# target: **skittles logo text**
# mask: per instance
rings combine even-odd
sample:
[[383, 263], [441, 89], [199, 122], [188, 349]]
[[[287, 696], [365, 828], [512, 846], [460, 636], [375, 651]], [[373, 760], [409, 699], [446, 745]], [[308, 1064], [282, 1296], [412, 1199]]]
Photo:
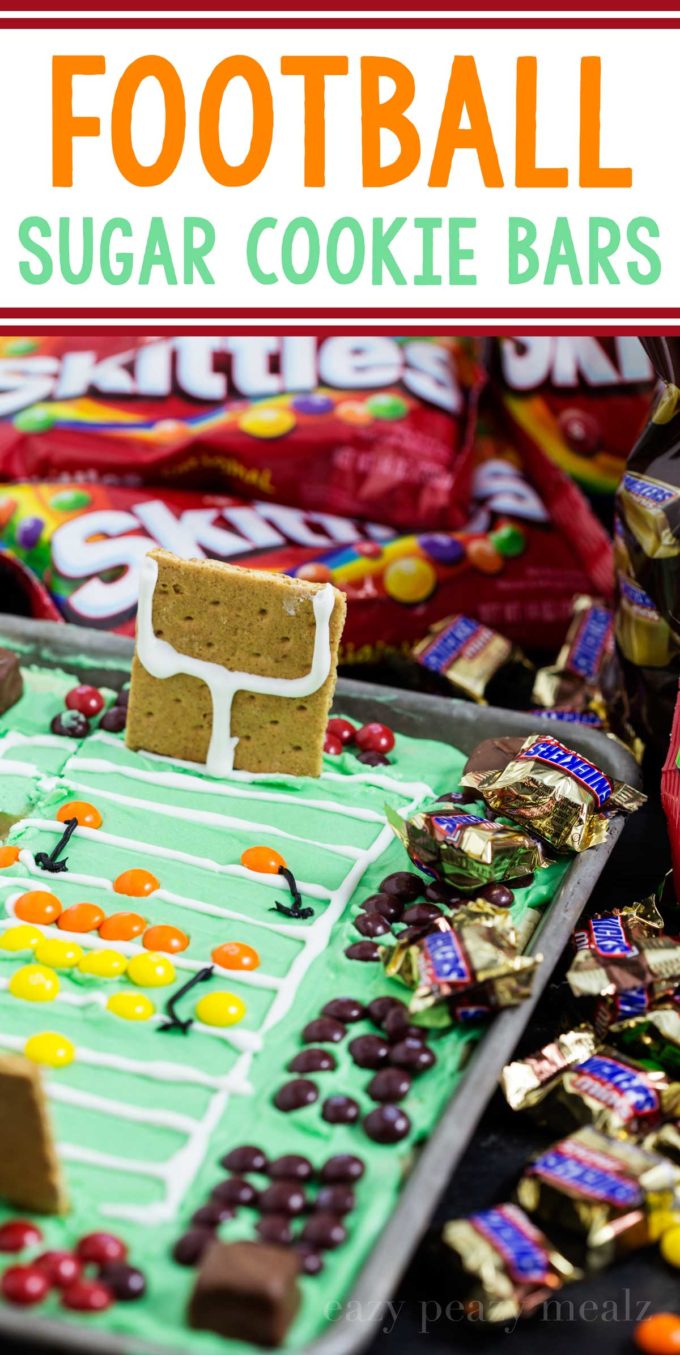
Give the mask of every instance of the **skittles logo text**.
[[279, 337], [188, 336], [157, 340], [134, 350], [99, 358], [94, 352], [78, 351], [61, 355], [21, 356], [0, 359], [0, 418], [42, 401], [73, 401], [91, 393], [114, 399], [167, 400], [174, 391], [203, 404], [220, 404], [230, 397], [269, 398], [288, 393], [307, 393], [320, 386], [351, 391], [378, 389], [400, 384], [411, 394], [453, 414], [460, 412], [462, 397], [454, 378], [448, 349], [426, 342], [399, 343], [388, 336], [330, 336], [320, 340], [311, 334]]
[[469, 983], [471, 976], [469, 967], [461, 945], [454, 932], [430, 934], [423, 943], [423, 954], [428, 978], [440, 983], [461, 984]]
[[626, 1122], [636, 1116], [654, 1115], [659, 1109], [659, 1100], [656, 1090], [639, 1072], [630, 1066], [604, 1056], [594, 1055], [574, 1070], [575, 1076], [575, 1089], [580, 1093], [589, 1096], [612, 1109]]
[[536, 1160], [531, 1169], [531, 1173], [590, 1199], [597, 1199], [622, 1207], [638, 1205], [642, 1199], [642, 1192], [636, 1184], [618, 1174], [615, 1162], [609, 1167], [605, 1156], [591, 1155], [581, 1149], [563, 1144], [548, 1151]]
[[621, 916], [614, 915], [591, 919], [589, 926], [592, 948], [598, 953], [604, 956], [613, 957], [633, 956], [638, 953], [637, 948], [628, 940]]
[[556, 740], [549, 738], [533, 742], [528, 750], [519, 754], [517, 758], [525, 760], [536, 760], [556, 766], [585, 786], [590, 791], [600, 808], [611, 795], [612, 785], [607, 776], [586, 759], [571, 751]]
[[519, 1212], [510, 1205], [470, 1216], [472, 1224], [498, 1251], [503, 1257], [513, 1278], [527, 1282], [541, 1282], [548, 1278], [550, 1270], [547, 1254], [538, 1241], [539, 1235], [533, 1231], [529, 1232]]

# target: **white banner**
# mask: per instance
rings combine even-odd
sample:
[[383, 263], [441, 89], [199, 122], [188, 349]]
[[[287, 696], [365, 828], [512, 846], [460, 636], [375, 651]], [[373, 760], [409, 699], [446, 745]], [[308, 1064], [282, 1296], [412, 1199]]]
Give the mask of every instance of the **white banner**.
[[680, 307], [679, 209], [674, 162], [680, 37], [677, 30], [597, 29], [279, 29], [262, 24], [251, 28], [4, 30], [0, 43], [1, 175], [0, 308], [205, 308], [296, 311], [310, 308], [480, 310], [648, 309]]

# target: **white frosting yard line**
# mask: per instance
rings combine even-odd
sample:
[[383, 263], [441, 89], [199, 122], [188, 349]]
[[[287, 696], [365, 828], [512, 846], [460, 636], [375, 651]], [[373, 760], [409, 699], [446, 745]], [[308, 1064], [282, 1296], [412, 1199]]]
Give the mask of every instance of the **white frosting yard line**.
[[[175, 849], [108, 834], [102, 829], [88, 829], [78, 828], [77, 832], [116, 845], [142, 849], [149, 853], [182, 861], [218, 873], [231, 873], [230, 868], [209, 858], [201, 857]], [[98, 798], [177, 820], [178, 808], [93, 787], [75, 779], [68, 778], [65, 783], [74, 790], [96, 795]], [[261, 824], [251, 824], [237, 818], [208, 811], [191, 810], [191, 821], [213, 827], [260, 834], [264, 831]], [[314, 840], [271, 827], [266, 827], [267, 836], [281, 838], [307, 846], [317, 847], [348, 858], [357, 859], [361, 850], [353, 846], [321, 844]], [[56, 831], [63, 832], [64, 823], [40, 820], [25, 820], [33, 825], [54, 826]]]
[[[113, 1054], [76, 1045], [76, 1062], [86, 1065], [139, 1076], [147, 1080], [169, 1083], [196, 1085], [216, 1091], [226, 1091], [241, 1095], [252, 1095], [252, 1086], [242, 1074], [241, 1066], [243, 1059], [238, 1060], [230, 1072], [220, 1077], [206, 1073], [190, 1065], [178, 1064], [160, 1060], [140, 1062], [122, 1055]], [[23, 1052], [27, 1037], [14, 1036], [2, 1031], [0, 1035], [0, 1047]]]
[[167, 1165], [105, 1153], [98, 1150], [60, 1142], [57, 1146], [58, 1156], [64, 1161], [97, 1167], [115, 1171], [155, 1178], [167, 1183]]
[[308, 672], [294, 679], [230, 670], [221, 665], [179, 652], [167, 641], [158, 637], [153, 630], [153, 601], [158, 575], [158, 564], [150, 554], [143, 559], [140, 572], [136, 643], [138, 658], [148, 673], [159, 680], [183, 674], [197, 678], [208, 686], [212, 702], [212, 729], [206, 761], [206, 769], [214, 775], [224, 775], [232, 770], [238, 739], [231, 734], [231, 715], [234, 695], [240, 691], [292, 698], [306, 697], [317, 691], [327, 679], [331, 666], [330, 620], [335, 604], [335, 591], [328, 583], [314, 593], [312, 600], [315, 628], [312, 658]]
[[[302, 928], [261, 920], [245, 914], [210, 904], [160, 888], [154, 892], [152, 897], [185, 909], [189, 912], [197, 912], [230, 920], [300, 939]], [[112, 882], [100, 877], [78, 873], [68, 870], [68, 882], [104, 890], [114, 894]], [[279, 876], [256, 876], [243, 868], [231, 867], [228, 872], [256, 881], [266, 887], [282, 890], [282, 882]], [[31, 889], [35, 878], [45, 879], [44, 873], [35, 864], [32, 852], [25, 849], [20, 852], [19, 861], [34, 879], [27, 882]], [[297, 881], [301, 893], [326, 900], [331, 896], [329, 890]], [[128, 896], [116, 895], [121, 901]]]
[[[166, 1188], [165, 1200], [149, 1205], [113, 1204], [102, 1206], [101, 1212], [108, 1217], [121, 1218], [147, 1226], [170, 1222], [175, 1219], [182, 1201], [205, 1157], [212, 1136], [223, 1116], [229, 1101], [229, 1091], [224, 1089], [213, 1097], [203, 1118], [185, 1145], [163, 1167], [163, 1177]], [[247, 1056], [243, 1056], [244, 1070]]]
[[102, 1113], [108, 1116], [154, 1127], [160, 1127], [187, 1135], [191, 1135], [200, 1121], [188, 1116], [168, 1110], [137, 1106], [77, 1089], [55, 1079], [47, 1083], [47, 1091], [53, 1101], [70, 1106]]
[[0, 776], [23, 776], [32, 778], [40, 776], [40, 770], [33, 764], [8, 759], [3, 757], [0, 764]]
[[[247, 1080], [256, 1048], [252, 1045], [240, 1057], [229, 1075], [223, 1079], [215, 1079], [194, 1069], [156, 1063], [140, 1065], [116, 1055], [103, 1055], [94, 1051], [79, 1051], [84, 1062], [90, 1061], [101, 1067], [113, 1067], [163, 1081], [193, 1081], [216, 1089], [205, 1116], [191, 1126], [186, 1145], [164, 1164], [135, 1162], [115, 1157], [68, 1145], [67, 1152], [73, 1160], [122, 1171], [132, 1171], [161, 1180], [165, 1187], [165, 1200], [149, 1206], [119, 1204], [103, 1205], [103, 1213], [145, 1224], [172, 1221], [205, 1156], [212, 1135], [225, 1113], [231, 1090], [246, 1095], [252, 1090]], [[271, 930], [291, 933], [303, 944], [284, 979], [280, 981], [277, 994], [264, 1020], [258, 1040], [281, 1021], [292, 1005], [298, 988], [310, 966], [327, 945], [333, 927], [344, 911], [366, 869], [382, 855], [392, 840], [391, 830], [384, 826], [369, 848], [357, 854], [355, 862], [339, 887], [331, 893], [323, 891], [330, 904], [309, 927], [301, 929], [257, 922]], [[401, 812], [408, 813], [422, 799], [433, 794], [429, 787], [419, 784], [410, 786], [370, 773], [361, 778], [402, 796], [409, 791], [417, 791], [417, 798]], [[179, 905], [225, 916], [224, 910], [160, 890], [154, 896]], [[78, 876], [69, 872], [70, 881], [111, 889], [110, 883], [91, 877]], [[33, 875], [37, 874], [31, 854], [24, 850], [19, 858]], [[274, 877], [256, 877], [259, 882], [278, 889], [280, 882]], [[328, 779], [345, 780], [339, 773], [326, 773]], [[238, 872], [252, 879], [252, 873], [243, 870]], [[312, 894], [320, 889], [314, 885], [307, 892]], [[338, 805], [338, 812], [347, 813], [345, 806]], [[253, 918], [239, 918], [253, 925]], [[15, 876], [11, 883], [16, 887], [19, 882]], [[301, 803], [282, 796], [289, 803]], [[13, 1047], [23, 1047], [22, 1040]]]
[[32, 734], [27, 736], [19, 731], [9, 731], [0, 741], [0, 759], [4, 759], [6, 750], [20, 746], [49, 747], [60, 748], [64, 753], [71, 747], [77, 747], [78, 741], [65, 736]]
[[[418, 803], [427, 798], [434, 798], [434, 791], [427, 783], [398, 781], [385, 774], [371, 771], [365, 772], [352, 772], [350, 777], [344, 773], [329, 771], [324, 771], [321, 775], [322, 780], [326, 781], [347, 783], [348, 780], [361, 782], [392, 793], [397, 793]], [[414, 805], [410, 805], [404, 812], [409, 813]], [[378, 816], [382, 823], [385, 816]]]
[[[344, 806], [338, 801], [286, 795], [269, 789], [249, 790], [240, 785], [236, 787], [226, 782], [211, 781], [185, 773], [148, 771], [122, 763], [111, 763], [100, 759], [84, 757], [77, 755], [66, 764], [65, 776], [70, 777], [72, 773], [87, 772], [104, 775], [119, 775], [169, 789], [187, 790], [200, 794], [271, 803], [281, 803], [293, 808], [303, 807], [371, 822], [383, 823], [383, 815], [367, 808]], [[91, 743], [98, 737], [120, 747], [120, 741], [111, 736], [92, 736]], [[241, 774], [231, 772], [230, 781]], [[320, 780], [326, 779], [326, 774], [322, 773]], [[143, 757], [148, 758], [151, 754], [145, 753]], [[186, 764], [194, 767], [200, 764]], [[167, 763], [167, 759], [158, 759]]]
[[[328, 908], [305, 931], [303, 948], [292, 964], [262, 1025], [263, 1036], [281, 1021], [290, 1009], [300, 985], [310, 966], [327, 945], [332, 928], [341, 916], [365, 872], [384, 852], [393, 840], [392, 830], [386, 825], [351, 869], [331, 898]], [[102, 1212], [109, 1216], [126, 1218], [143, 1225], [168, 1222], [174, 1219], [183, 1199], [204, 1159], [213, 1133], [221, 1121], [228, 1104], [228, 1095], [220, 1092], [211, 1102], [206, 1115], [189, 1140], [185, 1148], [168, 1165], [171, 1169], [165, 1201], [149, 1208], [124, 1205], [104, 1206]], [[243, 1069], [243, 1076], [248, 1076], [252, 1062], [252, 1055], [246, 1053], [236, 1066]], [[413, 800], [405, 812], [411, 812], [419, 801]]]
[[[261, 1048], [262, 1040], [260, 1035], [256, 1032], [244, 1029], [222, 1028], [208, 1025], [195, 1020], [191, 1028], [193, 1032], [211, 1036], [229, 1044], [240, 1053], [247, 1051], [256, 1052]], [[106, 1010], [111, 994], [100, 990], [90, 989], [86, 993], [78, 994], [60, 990], [52, 1000], [58, 1005], [63, 1005], [77, 1008], [98, 1007], [102, 1010]], [[145, 1025], [159, 1027], [168, 1019], [160, 1011], [148, 1018]], [[9, 988], [10, 980], [0, 977], [0, 991], [5, 991]], [[144, 1065], [138, 1065], [138, 1069], [143, 1071]]]
[[[211, 960], [192, 960], [180, 954], [171, 957], [174, 968], [194, 973], [212, 964], [215, 970], [215, 976], [248, 986], [270, 990], [279, 988], [282, 979], [259, 972], [230, 970], [217, 965]], [[147, 948], [133, 942], [108, 941], [93, 933], [78, 933], [59, 928], [56, 934], [53, 924], [31, 924], [45, 936], [52, 939], [58, 933], [58, 938], [78, 944], [85, 950], [115, 950], [129, 957], [139, 954], [149, 954]], [[17, 925], [13, 907], [21, 894], [17, 893], [6, 900], [6, 907], [10, 916], [0, 920], [0, 933]], [[15, 952], [3, 952], [0, 947], [0, 961], [10, 958]], [[10, 881], [0, 881], [5, 887]]]

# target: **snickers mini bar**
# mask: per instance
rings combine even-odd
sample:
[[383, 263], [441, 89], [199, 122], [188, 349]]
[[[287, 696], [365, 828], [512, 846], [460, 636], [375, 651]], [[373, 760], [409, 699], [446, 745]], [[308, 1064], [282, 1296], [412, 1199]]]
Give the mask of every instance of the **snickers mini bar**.
[[460, 784], [479, 790], [488, 807], [506, 816], [543, 840], [558, 853], [584, 850], [605, 840], [610, 816], [616, 812], [631, 813], [647, 799], [642, 793], [610, 777], [584, 756], [568, 748], [553, 736], [534, 734], [525, 740], [520, 751], [503, 770], [483, 772], [465, 771]]
[[503, 636], [476, 620], [461, 614], [446, 618], [431, 629], [430, 633], [414, 647], [412, 654], [417, 663], [431, 675], [443, 680], [468, 699], [484, 704], [490, 701], [508, 705], [508, 700], [501, 700], [506, 688], [517, 689], [519, 685], [528, 695], [535, 670], [519, 649]]
[[516, 827], [492, 822], [476, 814], [461, 812], [459, 804], [444, 799], [428, 810], [421, 810], [405, 820], [387, 805], [386, 815], [390, 825], [413, 861], [422, 870], [460, 890], [473, 891], [489, 883], [522, 878], [545, 864], [541, 847], [529, 834]]
[[575, 714], [592, 714], [596, 719], [604, 714], [601, 688], [603, 671], [613, 652], [614, 644], [614, 616], [612, 611], [602, 603], [582, 594], [574, 600], [572, 620], [565, 641], [554, 665], [537, 671], [532, 697], [537, 705]]
[[660, 931], [652, 931], [642, 912], [622, 910], [596, 916], [575, 933], [576, 954], [567, 973], [567, 980], [574, 996], [610, 999], [627, 997], [627, 1002], [613, 1004], [612, 1020], [643, 1014], [652, 999], [670, 992], [680, 981], [680, 942]]
[[580, 1274], [518, 1205], [506, 1202], [490, 1209], [447, 1222], [442, 1229], [441, 1244], [445, 1264], [450, 1260], [456, 1278], [464, 1277], [467, 1282], [465, 1308], [470, 1317], [482, 1317], [485, 1321], [502, 1322], [528, 1315], [567, 1282], [581, 1278]]
[[400, 941], [383, 953], [386, 972], [413, 990], [409, 1006], [410, 1013], [424, 1025], [449, 1025], [468, 1012], [485, 1015], [495, 1010], [518, 1005], [530, 996], [534, 973], [542, 957], [518, 954], [516, 930], [508, 911], [478, 899], [460, 907], [451, 918], [437, 917], [423, 935], [415, 939]]
[[680, 1206], [680, 1169], [667, 1158], [628, 1139], [609, 1135], [591, 1126], [584, 1126], [538, 1154], [523, 1172], [516, 1191], [519, 1204], [547, 1228], [556, 1225], [576, 1234], [585, 1241], [588, 1269], [600, 1269], [622, 1256], [656, 1240], [665, 1217]]
[[[561, 1037], [561, 1041], [526, 1058], [507, 1065], [502, 1075], [501, 1084], [508, 1103], [513, 1109], [529, 1111], [538, 1121], [565, 1133], [588, 1123], [612, 1135], [622, 1133], [638, 1134], [653, 1128], [663, 1120], [680, 1114], [680, 1083], [671, 1082], [664, 1070], [646, 1067], [611, 1048], [600, 1045], [594, 1031], [583, 1028]], [[576, 1057], [578, 1046], [587, 1053], [585, 1057]], [[562, 1043], [556, 1058], [554, 1050]]]

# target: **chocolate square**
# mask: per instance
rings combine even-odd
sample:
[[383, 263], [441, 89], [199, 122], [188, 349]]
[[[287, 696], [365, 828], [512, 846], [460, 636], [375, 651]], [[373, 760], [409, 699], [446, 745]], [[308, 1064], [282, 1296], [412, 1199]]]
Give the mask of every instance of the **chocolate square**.
[[526, 735], [518, 736], [503, 736], [487, 739], [478, 744], [469, 757], [465, 765], [464, 772], [479, 771], [501, 771], [516, 757], [525, 741]]
[[4, 713], [19, 700], [23, 693], [23, 682], [18, 655], [6, 648], [0, 648], [0, 714]]
[[300, 1295], [298, 1285], [299, 1263], [295, 1252], [262, 1243], [245, 1241], [226, 1244], [216, 1240], [204, 1253], [189, 1307], [188, 1320], [191, 1328], [212, 1331], [223, 1337], [271, 1347], [281, 1344], [299, 1307]]

